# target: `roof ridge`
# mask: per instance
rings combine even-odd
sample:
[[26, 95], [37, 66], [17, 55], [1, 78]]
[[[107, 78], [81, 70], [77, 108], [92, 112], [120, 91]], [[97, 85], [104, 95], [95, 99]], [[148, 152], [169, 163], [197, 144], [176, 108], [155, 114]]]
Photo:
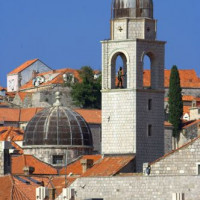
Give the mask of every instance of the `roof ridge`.
[[6, 133], [7, 133], [5, 137], [5, 139], [6, 141], [8, 137], [13, 129], [13, 127], [10, 127], [8, 128]]
[[184, 148], [192, 144], [197, 140], [200, 139], [200, 136], [197, 137], [193, 139], [187, 143], [176, 149], [171, 151], [172, 152], [170, 152], [166, 154], [154, 161], [149, 163], [151, 165], [152, 165], [169, 156], [174, 153], [175, 153]]

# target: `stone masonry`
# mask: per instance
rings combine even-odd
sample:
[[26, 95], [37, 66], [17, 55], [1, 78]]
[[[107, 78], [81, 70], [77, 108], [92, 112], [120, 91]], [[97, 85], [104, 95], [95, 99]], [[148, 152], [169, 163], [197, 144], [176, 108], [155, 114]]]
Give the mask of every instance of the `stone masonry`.
[[97, 198], [105, 200], [172, 200], [172, 193], [182, 193], [185, 200], [196, 200], [200, 199], [200, 189], [199, 191], [200, 183], [200, 176], [187, 176], [175, 176], [155, 177], [157, 176], [151, 177], [136, 176], [122, 177], [107, 177], [85, 178], [79, 178], [70, 186], [75, 189], [76, 193], [76, 200], [83, 200], [88, 199]]
[[200, 163], [200, 138], [198, 137], [191, 142], [185, 145], [179, 149], [172, 152], [168, 155], [165, 156], [161, 158], [157, 161], [151, 164], [151, 176], [192, 176], [199, 175], [200, 171], [198, 171], [200, 168], [199, 169]]
[[[156, 36], [156, 20], [150, 19], [113, 19], [111, 22], [111, 40], [102, 41], [102, 154], [108, 155], [111, 154], [136, 154], [136, 163], [138, 171], [142, 171], [142, 163], [153, 161], [164, 154], [164, 75], [165, 42], [155, 40]], [[147, 89], [144, 89], [143, 84], [143, 61], [145, 54], [151, 59], [151, 87]], [[116, 89], [116, 73], [118, 69], [116, 69], [116, 60], [119, 55], [123, 61], [123, 70], [126, 75], [124, 78], [124, 89]], [[151, 102], [151, 109], [148, 108], [149, 102]]]

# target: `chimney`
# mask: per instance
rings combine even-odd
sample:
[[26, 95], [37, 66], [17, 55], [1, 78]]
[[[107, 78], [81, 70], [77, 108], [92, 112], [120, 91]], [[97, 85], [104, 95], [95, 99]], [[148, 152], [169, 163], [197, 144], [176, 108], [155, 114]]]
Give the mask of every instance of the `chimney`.
[[49, 188], [49, 200], [55, 200], [56, 189], [54, 188]]
[[32, 73], [32, 79], [36, 78], [36, 77], [38, 73], [37, 74], [36, 70], [33, 70]]
[[93, 160], [91, 159], [83, 159], [79, 162], [81, 162], [82, 168], [82, 173], [85, 173], [88, 169], [92, 168], [93, 164]]
[[35, 168], [30, 166], [25, 166], [23, 169], [25, 175], [27, 176], [32, 175], [35, 170]]

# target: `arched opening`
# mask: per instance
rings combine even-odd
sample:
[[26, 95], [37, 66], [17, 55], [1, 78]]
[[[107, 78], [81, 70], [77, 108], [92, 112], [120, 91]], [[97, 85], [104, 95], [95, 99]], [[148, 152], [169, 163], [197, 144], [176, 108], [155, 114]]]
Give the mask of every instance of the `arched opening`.
[[127, 61], [126, 56], [122, 53], [121, 52], [116, 54], [112, 57], [111, 66], [111, 89], [115, 89], [119, 88], [124, 89], [122, 88], [127, 88]]
[[143, 58], [143, 88], [150, 89], [152, 86], [152, 67], [151, 69], [152, 65], [152, 56], [149, 52], [149, 54], [145, 54]]

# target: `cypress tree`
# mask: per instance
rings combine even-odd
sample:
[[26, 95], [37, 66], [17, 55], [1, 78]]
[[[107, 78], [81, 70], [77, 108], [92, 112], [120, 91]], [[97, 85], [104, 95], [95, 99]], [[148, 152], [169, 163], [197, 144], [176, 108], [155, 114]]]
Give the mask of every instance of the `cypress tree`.
[[183, 114], [183, 106], [182, 95], [181, 91], [182, 91], [180, 84], [180, 80], [179, 73], [177, 68], [178, 67], [174, 65], [171, 70], [170, 80], [169, 93], [169, 121], [173, 126], [174, 127], [173, 132], [173, 137], [177, 138], [178, 140], [180, 132], [180, 131], [182, 127], [182, 123], [181, 118]]

